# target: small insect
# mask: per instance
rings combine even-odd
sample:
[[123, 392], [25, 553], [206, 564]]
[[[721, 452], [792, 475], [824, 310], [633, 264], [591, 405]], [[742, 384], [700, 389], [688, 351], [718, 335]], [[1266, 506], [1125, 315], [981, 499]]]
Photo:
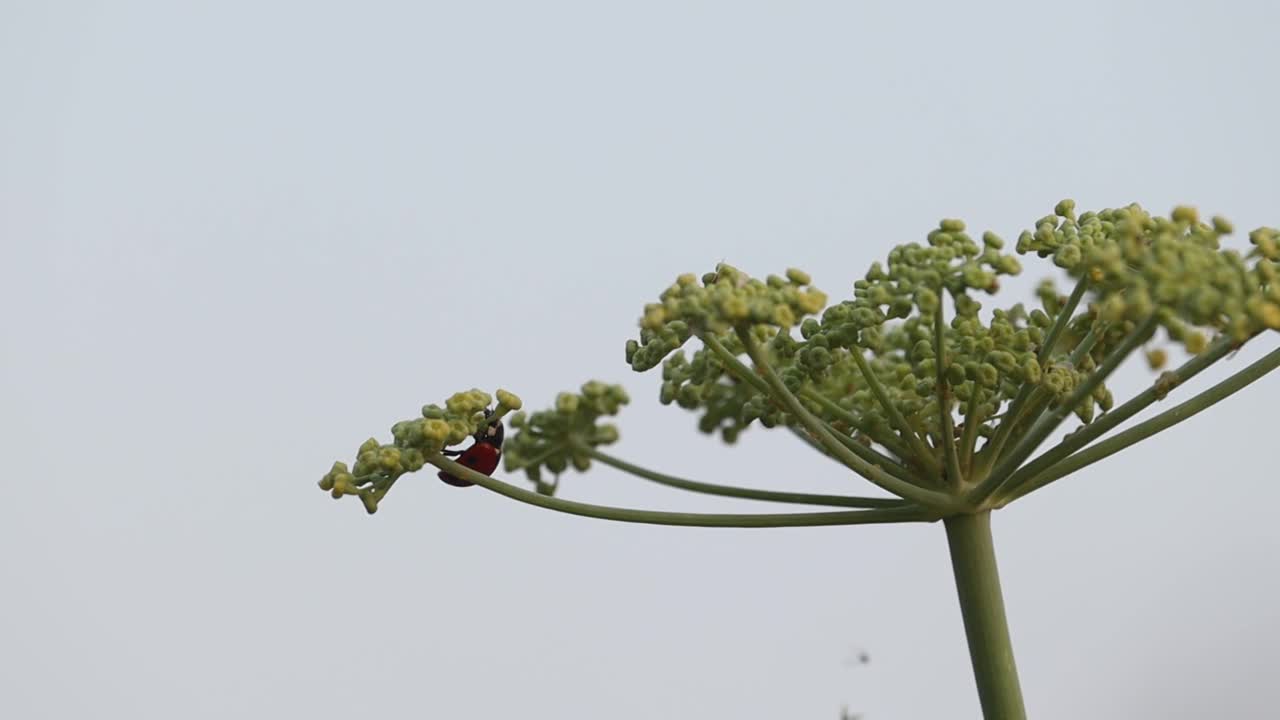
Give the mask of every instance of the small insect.
[[843, 664], [847, 666], [864, 665], [869, 664], [870, 660], [869, 654], [865, 649], [858, 648], [850, 651]]
[[[487, 476], [492, 474], [499, 464], [504, 431], [503, 423], [499, 418], [486, 424], [475, 433], [473, 444], [464, 450], [442, 450], [443, 455], [458, 456], [457, 462], [462, 465]], [[437, 474], [443, 482], [456, 487], [468, 487], [475, 484], [442, 471]], [[494, 413], [487, 408], [484, 412], [487, 419]]]

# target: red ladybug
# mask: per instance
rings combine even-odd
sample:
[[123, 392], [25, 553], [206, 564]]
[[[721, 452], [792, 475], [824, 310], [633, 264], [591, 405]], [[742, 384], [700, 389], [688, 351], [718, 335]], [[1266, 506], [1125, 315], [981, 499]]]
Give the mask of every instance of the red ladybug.
[[[443, 455], [459, 456], [457, 462], [462, 465], [487, 476], [492, 474], [499, 464], [504, 428], [500, 419], [489, 423], [478, 431], [474, 436], [474, 443], [463, 451], [451, 450], [442, 450]], [[472, 482], [458, 478], [442, 470], [437, 476], [444, 482], [455, 487], [466, 487], [474, 485]], [[492, 414], [490, 410], [485, 410], [486, 417]]]

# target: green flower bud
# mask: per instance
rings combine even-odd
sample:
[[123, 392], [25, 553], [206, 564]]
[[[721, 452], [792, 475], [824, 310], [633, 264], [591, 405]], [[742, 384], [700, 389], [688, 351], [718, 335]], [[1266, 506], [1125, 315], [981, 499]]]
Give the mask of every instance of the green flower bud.
[[920, 308], [920, 313], [928, 314], [938, 309], [938, 294], [926, 287], [915, 292], [915, 306]]
[[1042, 377], [1042, 369], [1040, 364], [1034, 356], [1023, 362], [1022, 368], [1023, 377], [1025, 381], [1034, 385], [1039, 383]]
[[661, 384], [659, 399], [660, 403], [664, 405], [670, 405], [675, 399], [678, 388], [676, 383], [668, 381]]
[[522, 406], [522, 400], [515, 394], [502, 389], [496, 390], [496, 396], [499, 404], [499, 408], [504, 408], [510, 410], [519, 410]]
[[1182, 222], [1190, 224], [1195, 224], [1199, 222], [1198, 212], [1194, 207], [1186, 206], [1176, 206], [1172, 212], [1171, 217], [1175, 222]]
[[556, 402], [556, 407], [557, 411], [563, 414], [572, 414], [578, 411], [579, 403], [579, 397], [573, 394], [561, 392], [557, 395]]
[[978, 366], [978, 376], [976, 380], [980, 385], [986, 388], [993, 388], [997, 385], [1000, 375], [998, 369], [993, 365], [989, 363], [983, 363]]
[[807, 273], [801, 270], [793, 268], [788, 268], [786, 271], [786, 275], [789, 280], [797, 285], [809, 285], [811, 282], [811, 276]]
[[449, 438], [450, 432], [450, 427], [449, 423], [443, 420], [433, 418], [425, 420], [422, 425], [422, 433], [424, 437], [434, 444], [442, 444]]

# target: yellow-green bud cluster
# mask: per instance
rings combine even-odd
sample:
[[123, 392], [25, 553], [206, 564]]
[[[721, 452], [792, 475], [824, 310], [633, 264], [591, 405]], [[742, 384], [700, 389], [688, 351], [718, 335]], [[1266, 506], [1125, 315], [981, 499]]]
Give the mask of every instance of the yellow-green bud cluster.
[[1280, 284], [1276, 284], [1276, 260], [1280, 258], [1276, 230], [1262, 227], [1249, 235], [1255, 249], [1248, 255], [1221, 248], [1221, 237], [1233, 231], [1230, 223], [1221, 217], [1203, 223], [1194, 208], [1178, 207], [1167, 217], [1153, 216], [1137, 204], [1074, 216], [1074, 206], [1065, 200], [1054, 215], [1038, 220], [1035, 230], [1022, 232], [1016, 250], [1048, 257], [1075, 277], [1088, 277], [1101, 319], [1113, 323], [1123, 320], [1137, 322], [1154, 315], [1171, 339], [1195, 354], [1206, 346], [1205, 331], [1227, 334], [1239, 342], [1264, 329], [1280, 329]]
[[[1097, 289], [1092, 302], [1076, 307], [1052, 349], [1043, 346], [1068, 301], [1050, 281], [1036, 289], [1040, 307], [1029, 309], [1019, 304], [983, 313], [978, 296], [998, 290], [1000, 276], [1020, 273], [1020, 263], [990, 231], [975, 241], [960, 220], [942, 220], [923, 243], [899, 246], [854, 285], [853, 298], [826, 308], [819, 316], [778, 323], [766, 301], [750, 312], [752, 294], [789, 287], [780, 277], [761, 284], [728, 267], [704, 279], [702, 285], [686, 275], [662, 295], [663, 303], [648, 307], [641, 342], [629, 342], [626, 358], [636, 371], [663, 363], [660, 401], [699, 412], [701, 430], [720, 433], [730, 443], [755, 420], [768, 427], [795, 422], [774, 400], [708, 348], [671, 354], [692, 336], [712, 337], [740, 359], [744, 352], [733, 329], [750, 328], [785, 385], [811, 411], [841, 430], [875, 441], [895, 435], [890, 416], [900, 414], [917, 432], [936, 436], [943, 432], [940, 402], [989, 437], [1008, 402], [1029, 386], [1042, 389], [1036, 400], [1054, 406], [1066, 400], [1145, 317], [1163, 307], [1160, 319], [1171, 335], [1197, 348], [1192, 324], [1250, 333], [1276, 319], [1273, 257], [1280, 257], [1280, 234], [1265, 230], [1253, 233], [1252, 265], [1217, 248], [1216, 237], [1231, 226], [1221, 218], [1203, 225], [1185, 208], [1168, 220], [1152, 219], [1132, 208], [1076, 216], [1073, 203], [1065, 201], [1031, 233], [1024, 233], [1015, 250], [1049, 257], [1077, 278], [1086, 273]], [[1089, 397], [1072, 410], [1084, 423], [1113, 406], [1114, 398], [1104, 383], [1098, 383]], [[946, 326], [935, 329], [936, 313], [949, 294]], [[1185, 288], [1200, 273], [1199, 289], [1192, 293]], [[1149, 356], [1153, 366], [1164, 362], [1157, 352]], [[869, 370], [879, 387], [874, 390], [864, 373]], [[1120, 237], [1142, 238], [1124, 246]]]
[[446, 400], [443, 407], [434, 404], [423, 406], [420, 417], [395, 423], [391, 429], [392, 443], [384, 444], [373, 438], [366, 440], [358, 449], [354, 465], [350, 469], [344, 462], [336, 462], [331, 469], [319, 482], [319, 486], [337, 499], [349, 494], [359, 496], [369, 513], [376, 512], [378, 502], [401, 475], [421, 469], [426, 463], [426, 458], [448, 446], [459, 444], [490, 422], [521, 406], [521, 401], [516, 395], [504, 390], [497, 390], [498, 405], [494, 415], [486, 418], [484, 412], [492, 402], [492, 397], [478, 388], [453, 394]]
[[553, 494], [558, 482], [544, 481], [542, 474], [543, 467], [557, 475], [571, 466], [580, 472], [590, 468], [591, 458], [582, 449], [610, 444], [617, 441], [619, 434], [615, 425], [600, 422], [600, 418], [615, 416], [630, 399], [622, 387], [591, 380], [582, 386], [579, 393], [560, 392], [553, 408], [530, 413], [520, 412], [511, 416], [510, 423], [515, 432], [504, 441], [504, 467], [509, 472], [523, 469], [540, 493]]
[[637, 372], [657, 367], [668, 354], [681, 346], [691, 335], [707, 332], [720, 333], [737, 326], [754, 325], [790, 328], [805, 317], [820, 312], [827, 302], [826, 294], [810, 286], [811, 277], [802, 271], [790, 268], [784, 276], [770, 275], [764, 281], [751, 277], [730, 265], [720, 263], [715, 271], [698, 278], [692, 274], [682, 275], [660, 295], [659, 302], [646, 305], [640, 323], [640, 339], [627, 342], [626, 360]]
[[[724, 442], [735, 443], [738, 436], [751, 422], [758, 420], [768, 428], [786, 422], [787, 415], [754, 388], [728, 372], [720, 358], [708, 348], [701, 348], [689, 357], [682, 351], [675, 353], [663, 363], [663, 380], [658, 399], [664, 404], [676, 404], [685, 409], [703, 411], [697, 427], [704, 433], [720, 432]], [[731, 353], [738, 354], [744, 351], [736, 334], [724, 334], [717, 338]], [[790, 360], [782, 358], [785, 348], [780, 350], [771, 343], [765, 346], [768, 353], [788, 372]], [[757, 334], [766, 339], [771, 335], [779, 340], [790, 338], [786, 332], [773, 333], [772, 329], [763, 329]]]

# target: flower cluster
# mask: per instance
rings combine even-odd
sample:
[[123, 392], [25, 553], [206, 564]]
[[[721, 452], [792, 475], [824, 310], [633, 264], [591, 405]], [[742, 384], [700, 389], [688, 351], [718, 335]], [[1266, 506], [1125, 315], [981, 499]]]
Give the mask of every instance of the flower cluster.
[[1064, 200], [1053, 215], [1040, 219], [1034, 231], [1024, 231], [1017, 242], [1018, 251], [1048, 257], [1075, 277], [1088, 277], [1102, 319], [1112, 324], [1123, 320], [1133, 322], [1155, 315], [1171, 339], [1196, 354], [1206, 346], [1206, 332], [1223, 333], [1240, 342], [1264, 329], [1280, 329], [1280, 286], [1274, 282], [1280, 253], [1274, 229], [1262, 228], [1249, 236], [1255, 248], [1248, 256], [1221, 248], [1221, 238], [1234, 230], [1229, 222], [1217, 216], [1205, 224], [1193, 208], [1177, 207], [1168, 218], [1153, 216], [1136, 204], [1075, 216], [1073, 203]]
[[487, 393], [477, 389], [452, 394], [442, 407], [434, 404], [423, 406], [420, 417], [395, 423], [391, 429], [393, 442], [385, 445], [374, 438], [367, 439], [359, 448], [352, 468], [342, 461], [335, 462], [319, 483], [320, 488], [328, 492], [336, 499], [348, 495], [358, 495], [369, 513], [375, 513], [380, 500], [401, 475], [421, 469], [426, 463], [428, 456], [438, 453], [445, 447], [461, 443], [489, 422], [521, 407], [521, 400], [514, 394], [501, 389], [497, 391], [498, 406], [494, 415], [486, 417], [485, 411], [492, 403], [492, 397]]
[[539, 492], [550, 495], [554, 493], [557, 483], [542, 480], [542, 468], [558, 476], [570, 466], [581, 472], [587, 470], [592, 462], [586, 449], [615, 443], [620, 435], [615, 425], [600, 422], [601, 418], [615, 416], [630, 400], [623, 387], [590, 380], [581, 386], [579, 393], [562, 392], [556, 397], [555, 407], [527, 414], [522, 412], [511, 415], [510, 424], [516, 431], [504, 444], [504, 467], [509, 472], [523, 470]]
[[[1054, 408], [1073, 395], [1104, 359], [1154, 317], [1172, 338], [1194, 352], [1204, 347], [1203, 326], [1241, 340], [1262, 329], [1280, 327], [1280, 287], [1273, 282], [1280, 253], [1280, 232], [1259, 229], [1250, 236], [1255, 249], [1247, 256], [1219, 248], [1218, 238], [1231, 229], [1220, 217], [1205, 225], [1189, 209], [1177, 208], [1170, 218], [1153, 217], [1137, 206], [1075, 216], [1073, 202], [1063, 201], [1031, 231], [1022, 234], [1013, 251], [1049, 257], [1088, 287], [1091, 302], [1073, 305], [1048, 281], [1037, 290], [1040, 307], [1011, 306], [984, 311], [980, 297], [997, 291], [1000, 276], [1020, 273], [1020, 262], [991, 231], [974, 240], [961, 220], [945, 219], [922, 242], [899, 246], [854, 284], [852, 298], [821, 309], [825, 296], [805, 288], [810, 278], [795, 271], [760, 282], [724, 264], [698, 282], [692, 274], [683, 276], [643, 312], [640, 339], [627, 344], [627, 362], [638, 372], [663, 364], [660, 401], [700, 412], [700, 430], [719, 433], [730, 443], [755, 420], [767, 427], [796, 424], [744, 359], [739, 331], [758, 339], [767, 362], [804, 406], [839, 431], [884, 446], [894, 455], [921, 466], [938, 466], [942, 434], [970, 428], [975, 436], [992, 436], [1007, 402], [1031, 388], [1042, 405]], [[1097, 381], [1071, 410], [1083, 423], [1114, 406], [1111, 390]], [[1165, 351], [1155, 348], [1147, 352], [1148, 362], [1157, 369], [1164, 363]], [[690, 353], [679, 349], [694, 335], [704, 346]], [[911, 459], [911, 446], [935, 457]], [[1051, 348], [1046, 346], [1050, 329], [1060, 325]], [[964, 421], [955, 428], [947, 427], [957, 411]]]
[[627, 342], [626, 360], [637, 372], [657, 367], [667, 355], [685, 343], [691, 334], [720, 333], [743, 323], [789, 329], [801, 318], [819, 312], [827, 303], [826, 294], [810, 286], [810, 275], [792, 268], [784, 276], [770, 275], [763, 281], [753, 278], [731, 266], [721, 263], [714, 272], [703, 275], [700, 281], [694, 274], [682, 275], [660, 295], [660, 302], [646, 305], [640, 324], [640, 339]]

